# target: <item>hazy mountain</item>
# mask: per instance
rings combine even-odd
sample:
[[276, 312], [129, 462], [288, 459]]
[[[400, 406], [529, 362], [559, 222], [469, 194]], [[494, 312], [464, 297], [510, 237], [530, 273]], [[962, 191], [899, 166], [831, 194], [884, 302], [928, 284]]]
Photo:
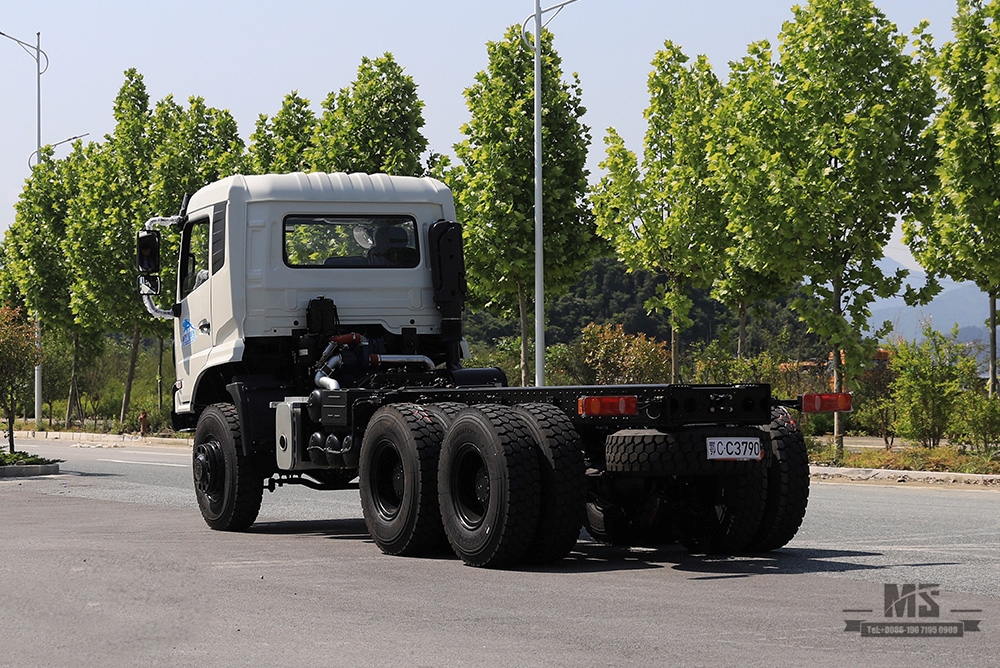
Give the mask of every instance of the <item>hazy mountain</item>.
[[[969, 341], [976, 339], [984, 341], [988, 338], [987, 322], [989, 305], [987, 295], [979, 290], [974, 284], [966, 282], [958, 283], [946, 279], [941, 281], [943, 290], [927, 305], [916, 307], [907, 307], [901, 297], [879, 300], [872, 304], [870, 323], [875, 327], [887, 320], [893, 323], [894, 330], [892, 335], [899, 335], [911, 340], [920, 338], [922, 323], [929, 320], [937, 330], [948, 333], [956, 323], [960, 330], [960, 340]], [[926, 278], [924, 273], [911, 269], [906, 282], [916, 287], [924, 285]], [[887, 274], [901, 267], [899, 263], [889, 258], [884, 258], [880, 265]]]

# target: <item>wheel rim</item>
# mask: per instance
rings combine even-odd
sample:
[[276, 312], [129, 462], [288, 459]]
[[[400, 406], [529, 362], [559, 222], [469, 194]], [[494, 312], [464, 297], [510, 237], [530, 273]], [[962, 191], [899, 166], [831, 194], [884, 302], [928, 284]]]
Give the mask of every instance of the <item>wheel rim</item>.
[[489, 508], [490, 482], [486, 463], [478, 449], [472, 444], [467, 443], [460, 448], [456, 456], [454, 471], [451, 482], [451, 488], [458, 516], [466, 529], [475, 529], [481, 525]]
[[220, 443], [214, 440], [196, 444], [193, 465], [193, 471], [195, 484], [198, 491], [209, 497], [217, 497], [224, 489], [224, 457]]
[[386, 440], [377, 442], [374, 457], [372, 494], [375, 505], [381, 517], [387, 520], [394, 519], [399, 512], [402, 503], [405, 486], [405, 479], [402, 461], [398, 451], [394, 444]]

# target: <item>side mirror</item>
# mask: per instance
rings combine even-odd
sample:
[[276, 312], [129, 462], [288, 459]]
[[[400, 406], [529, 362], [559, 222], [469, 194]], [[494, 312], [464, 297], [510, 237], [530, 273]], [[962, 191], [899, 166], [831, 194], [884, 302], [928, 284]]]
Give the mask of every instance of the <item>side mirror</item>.
[[159, 295], [161, 290], [161, 284], [160, 277], [143, 274], [138, 277], [137, 284], [138, 294], [141, 296], [148, 296]]
[[[136, 239], [137, 256], [136, 265], [139, 272], [144, 275], [157, 274], [160, 269], [160, 232], [157, 230], [141, 230], [137, 232]], [[157, 279], [157, 285], [156, 292], [150, 294], [159, 294], [159, 282]]]

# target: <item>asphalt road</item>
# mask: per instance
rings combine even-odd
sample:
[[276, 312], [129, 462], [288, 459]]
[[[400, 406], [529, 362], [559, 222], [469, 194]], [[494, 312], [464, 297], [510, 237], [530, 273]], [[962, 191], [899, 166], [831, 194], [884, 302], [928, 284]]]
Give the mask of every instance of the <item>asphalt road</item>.
[[[19, 449], [66, 460], [58, 477], [0, 480], [0, 666], [303, 666], [846, 666], [991, 666], [1000, 662], [1000, 490], [814, 483], [804, 528], [784, 550], [767, 556], [714, 559], [689, 557], [681, 548], [630, 550], [597, 545], [583, 534], [570, 558], [550, 568], [494, 571], [465, 567], [456, 558], [412, 559], [383, 556], [366, 535], [356, 491], [324, 492], [288, 487], [266, 495], [260, 519], [249, 533], [214, 533], [203, 524], [194, 502], [188, 452], [182, 449], [70, 447], [70, 443], [18, 441]], [[845, 620], [884, 621], [885, 584], [936, 584], [922, 593], [939, 608], [939, 617], [902, 619], [909, 624], [979, 620], [978, 629], [950, 638], [868, 637], [846, 629]]]

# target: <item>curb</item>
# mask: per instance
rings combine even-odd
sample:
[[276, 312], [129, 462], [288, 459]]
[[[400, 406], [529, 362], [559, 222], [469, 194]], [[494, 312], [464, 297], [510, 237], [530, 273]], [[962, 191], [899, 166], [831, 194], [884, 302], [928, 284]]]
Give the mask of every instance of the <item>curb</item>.
[[[157, 446], [164, 447], [190, 447], [193, 443], [193, 438], [144, 437], [132, 434], [113, 434], [25, 430], [23, 431], [15, 431], [15, 438], [61, 441], [77, 443], [102, 443]], [[114, 444], [108, 447], [116, 447]]]
[[15, 465], [0, 466], [0, 478], [14, 478], [34, 476], [55, 475], [59, 473], [59, 464], [33, 465]]
[[871, 481], [878, 481], [904, 483], [909, 482], [918, 482], [938, 484], [958, 484], [973, 485], [981, 487], [1000, 487], [1000, 475], [971, 474], [947, 472], [936, 472], [882, 469], [844, 468], [810, 465], [810, 476], [820, 480]]

